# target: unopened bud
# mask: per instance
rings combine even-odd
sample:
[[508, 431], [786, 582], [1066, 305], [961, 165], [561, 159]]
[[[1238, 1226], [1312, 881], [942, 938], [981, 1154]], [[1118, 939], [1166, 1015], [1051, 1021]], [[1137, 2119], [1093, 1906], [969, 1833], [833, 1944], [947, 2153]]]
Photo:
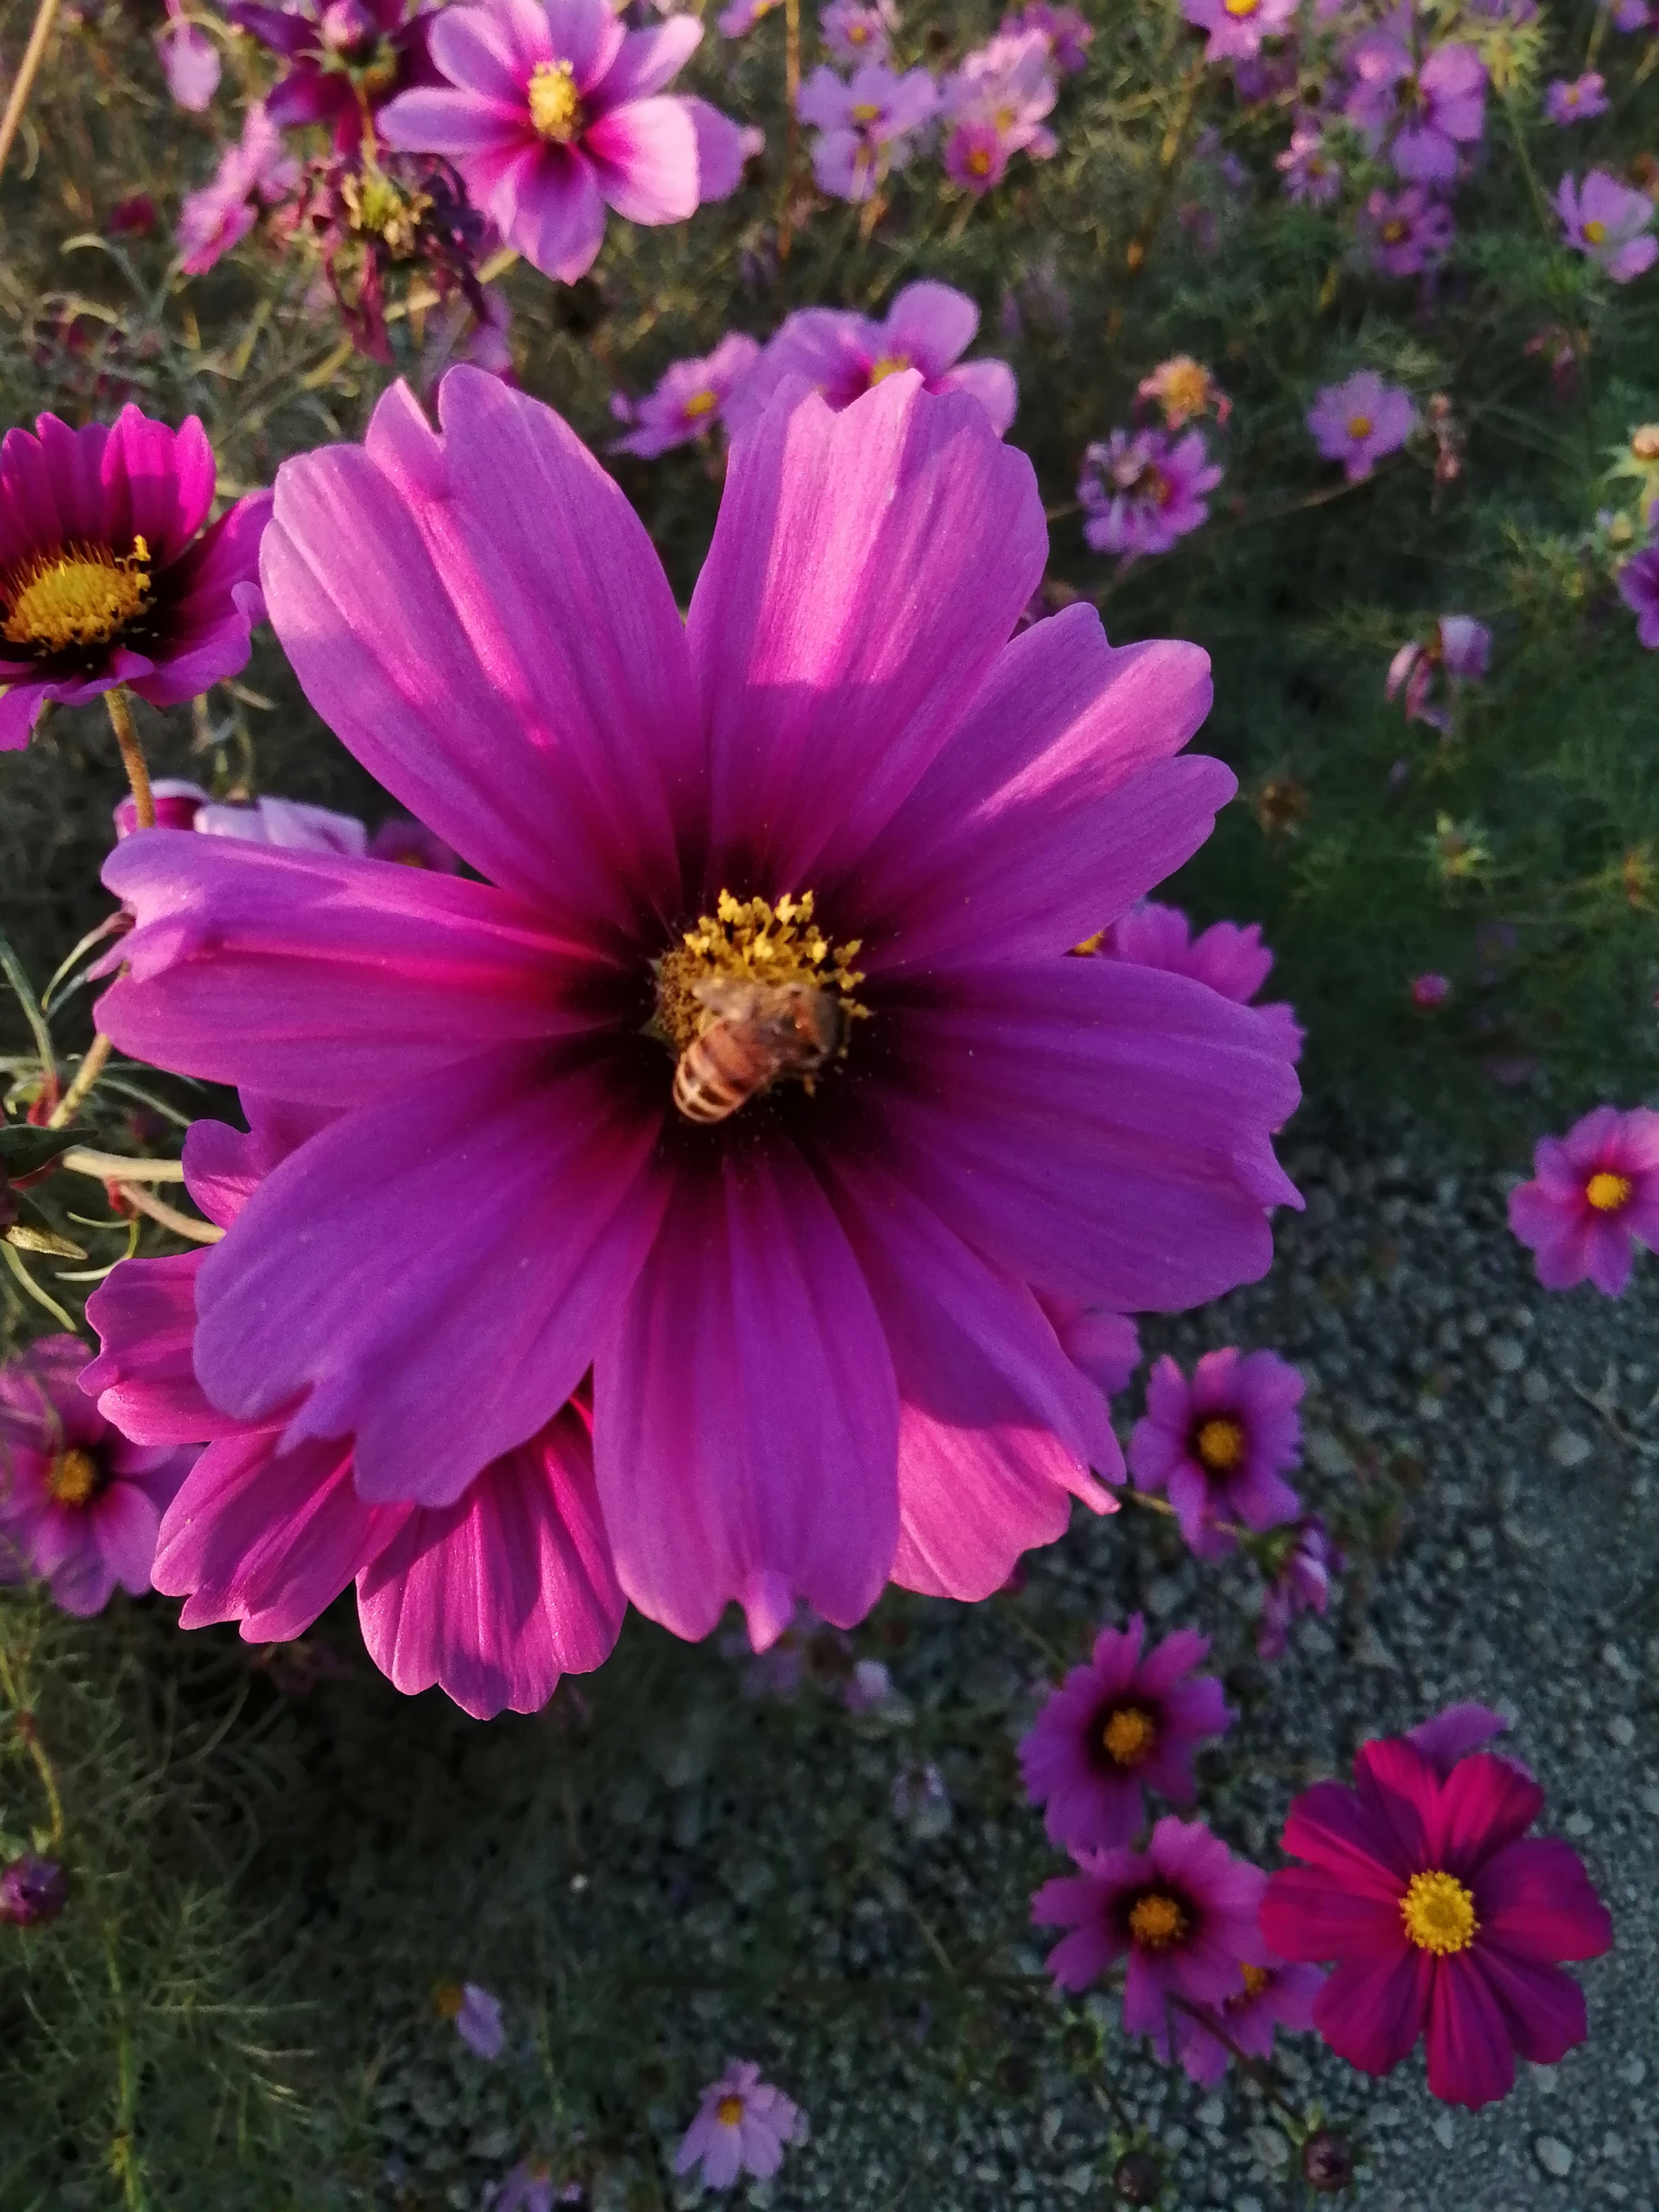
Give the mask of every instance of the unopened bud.
[[1352, 2148], [1347, 2138], [1329, 2130], [1320, 2130], [1308, 2137], [1302, 2148], [1303, 2175], [1311, 2189], [1320, 2192], [1334, 2193], [1352, 2187], [1355, 2178], [1355, 2159]]
[[25, 1928], [49, 1922], [59, 1917], [68, 1901], [68, 1881], [60, 1863], [30, 1853], [14, 1860], [0, 1872], [0, 1923]]
[[1119, 2199], [1131, 2206], [1149, 2207], [1155, 2205], [1162, 2191], [1164, 2178], [1158, 2160], [1148, 2152], [1134, 2149], [1121, 2158], [1113, 2173], [1113, 2186]]

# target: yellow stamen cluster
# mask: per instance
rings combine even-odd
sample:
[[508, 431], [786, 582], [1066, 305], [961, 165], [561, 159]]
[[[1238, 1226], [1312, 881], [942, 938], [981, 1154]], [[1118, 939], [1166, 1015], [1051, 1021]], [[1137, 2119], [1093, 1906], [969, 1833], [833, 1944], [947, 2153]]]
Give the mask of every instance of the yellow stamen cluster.
[[1180, 1942], [1186, 1936], [1188, 1923], [1187, 1912], [1177, 1899], [1158, 1893], [1149, 1893], [1138, 1899], [1128, 1914], [1128, 1927], [1132, 1938], [1145, 1948], [1161, 1951]]
[[1400, 1904], [1405, 1932], [1414, 1946], [1438, 1955], [1454, 1954], [1469, 1948], [1480, 1930], [1472, 1893], [1457, 1878], [1443, 1870], [1426, 1870], [1414, 1875]]
[[586, 117], [569, 61], [538, 63], [532, 71], [528, 88], [530, 114], [533, 129], [544, 138], [556, 143], [569, 143], [580, 137], [586, 125]]
[[657, 1013], [653, 1027], [678, 1055], [703, 1029], [703, 1008], [696, 987], [719, 979], [769, 986], [804, 983], [837, 997], [849, 1018], [868, 1014], [852, 995], [864, 974], [851, 966], [862, 942], [855, 939], [834, 947], [813, 921], [813, 894], [785, 895], [774, 905], [758, 897], [743, 902], [724, 889], [718, 897], [715, 916], [705, 915], [657, 965]]
[[1244, 19], [1254, 14], [1261, 3], [1261, 0], [1224, 0], [1224, 11], [1235, 19]]
[[715, 2108], [715, 2119], [724, 2126], [736, 2126], [741, 2122], [745, 2109], [743, 2098], [729, 2094], [720, 2100]]
[[70, 1448], [58, 1454], [51, 1462], [46, 1479], [47, 1488], [53, 1499], [60, 1504], [77, 1508], [89, 1504], [101, 1486], [99, 1464], [90, 1453], [80, 1448]]
[[143, 538], [135, 538], [131, 554], [119, 557], [110, 548], [75, 542], [48, 553], [33, 555], [0, 578], [0, 636], [14, 646], [32, 646], [54, 651], [107, 644], [143, 610], [152, 585], [146, 572], [151, 556]]
[[1583, 224], [1583, 237], [1590, 245], [1598, 246], [1605, 241], [1607, 235], [1607, 226], [1601, 221], [1591, 219]]
[[1141, 1708], [1124, 1705], [1111, 1712], [1102, 1730], [1102, 1743], [1109, 1758], [1120, 1767], [1132, 1768], [1142, 1765], [1155, 1747], [1158, 1732], [1154, 1717]]
[[1240, 1423], [1224, 1417], [1214, 1417], [1201, 1423], [1193, 1441], [1198, 1457], [1206, 1470], [1213, 1474], [1226, 1474], [1237, 1467], [1244, 1451], [1244, 1435]]
[[1188, 416], [1203, 412], [1208, 402], [1209, 380], [1207, 369], [1189, 356], [1177, 356], [1168, 364], [1158, 384], [1158, 393], [1170, 416]]
[[853, 106], [850, 111], [850, 118], [855, 123], [861, 125], [867, 125], [878, 120], [883, 112], [880, 105], [877, 103], [860, 103]]
[[1585, 1188], [1585, 1196], [1590, 1206], [1598, 1212], [1616, 1212], [1624, 1206], [1632, 1195], [1633, 1185], [1630, 1179], [1615, 1172], [1602, 1170], [1590, 1176]]
[[1346, 427], [1349, 436], [1356, 441], [1363, 441], [1371, 436], [1374, 428], [1373, 420], [1370, 416], [1357, 413], [1348, 418]]
[[1241, 1967], [1245, 1984], [1244, 2001], [1249, 2001], [1260, 1996], [1272, 1984], [1273, 1976], [1271, 1971], [1249, 1963], [1243, 1963]]
[[891, 375], [910, 368], [913, 365], [909, 356], [901, 354], [881, 356], [872, 366], [869, 372], [869, 382], [872, 387]]
[[683, 413], [688, 420], [698, 420], [714, 411], [720, 404], [718, 394], [711, 389], [703, 389], [691, 395], [684, 404]]

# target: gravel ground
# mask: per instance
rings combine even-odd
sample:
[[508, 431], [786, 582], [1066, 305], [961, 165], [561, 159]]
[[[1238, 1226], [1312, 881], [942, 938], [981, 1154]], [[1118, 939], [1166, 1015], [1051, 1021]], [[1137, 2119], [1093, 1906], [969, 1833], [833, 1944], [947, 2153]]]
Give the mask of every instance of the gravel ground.
[[[1032, 1560], [1024, 1589], [981, 1607], [890, 1600], [857, 1647], [887, 1662], [901, 1698], [895, 1711], [855, 1719], [812, 1683], [790, 1705], [739, 1693], [740, 1661], [695, 1654], [675, 1699], [563, 1838], [529, 1841], [549, 1954], [573, 1973], [659, 1976], [647, 2063], [627, 2082], [628, 2027], [599, 2036], [597, 2070], [659, 2146], [654, 2172], [577, 2098], [561, 2128], [586, 2130], [592, 2204], [606, 2211], [693, 2201], [665, 2162], [690, 2114], [683, 2086], [751, 2053], [811, 2113], [812, 2139], [753, 2200], [781, 2211], [1025, 2212], [1114, 2202], [1109, 2175], [1133, 2128], [1144, 2130], [1166, 2161], [1165, 2212], [1258, 2212], [1305, 2202], [1287, 2139], [1257, 2088], [1234, 2075], [1212, 2095], [1147, 2062], [1117, 2032], [1115, 1995], [1062, 2006], [1049, 1996], [1024, 1899], [1060, 1863], [1019, 1798], [1012, 1749], [1050, 1671], [1039, 1644], [1073, 1656], [1097, 1623], [1143, 1606], [1158, 1624], [1205, 1628], [1243, 1712], [1224, 1746], [1200, 1761], [1205, 1812], [1237, 1848], [1269, 1857], [1289, 1796], [1375, 1733], [1397, 1733], [1455, 1698], [1480, 1698], [1513, 1717], [1512, 1742], [1548, 1790], [1547, 1826], [1574, 1840], [1615, 1918], [1614, 1954], [1584, 1968], [1592, 2039], [1555, 2070], [1523, 2066], [1511, 2098], [1477, 2116], [1435, 2105], [1417, 2059], [1371, 2084], [1304, 2039], [1279, 2044], [1292, 2100], [1318, 2105], [1362, 2145], [1361, 2200], [1377, 2212], [1659, 2207], [1659, 1974], [1653, 1906], [1659, 1802], [1659, 1583], [1650, 1530], [1659, 1431], [1659, 1269], [1650, 1261], [1625, 1300], [1544, 1296], [1503, 1224], [1504, 1176], [1458, 1166], [1418, 1130], [1287, 1147], [1309, 1202], [1267, 1281], [1188, 1321], [1147, 1330], [1148, 1350], [1273, 1345], [1307, 1377], [1308, 1498], [1367, 1520], [1379, 1553], [1326, 1621], [1304, 1620], [1276, 1668], [1251, 1659], [1249, 1570], [1198, 1568], [1152, 1513], [1077, 1519], [1066, 1541]], [[380, 2079], [368, 2127], [390, 2203], [472, 2205], [523, 2142], [501, 2069], [483, 2069], [427, 2030]], [[479, 1966], [520, 2020], [529, 1989], [518, 1875], [478, 1860], [475, 1830], [457, 1894], [494, 1899], [476, 1913]], [[950, 1802], [895, 1778], [933, 1762]]]

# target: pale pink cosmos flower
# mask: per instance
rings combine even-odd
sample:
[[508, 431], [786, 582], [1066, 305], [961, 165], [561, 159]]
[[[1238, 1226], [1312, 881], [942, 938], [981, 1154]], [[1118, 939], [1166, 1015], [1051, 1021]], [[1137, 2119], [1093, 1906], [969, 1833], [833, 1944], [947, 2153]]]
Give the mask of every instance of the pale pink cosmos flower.
[[1183, 536], [1200, 527], [1209, 516], [1206, 495], [1222, 479], [1222, 467], [1211, 462], [1202, 433], [1194, 429], [1177, 441], [1156, 430], [1119, 429], [1104, 444], [1094, 443], [1086, 448], [1077, 494], [1085, 514], [1085, 539], [1094, 550], [1121, 556], [1126, 565], [1139, 557], [1165, 553]]
[[1000, 35], [968, 56], [941, 87], [940, 110], [953, 127], [947, 139], [945, 162], [952, 179], [976, 193], [989, 189], [1005, 172], [1010, 155], [1024, 149], [1035, 159], [1052, 158], [1058, 143], [1042, 119], [1052, 111], [1056, 97], [1048, 40], [1041, 31], [1034, 30], [1011, 36]]
[[1374, 371], [1364, 369], [1340, 384], [1321, 390], [1305, 421], [1322, 458], [1342, 461], [1349, 483], [1369, 477], [1376, 461], [1403, 446], [1419, 418], [1408, 392], [1388, 383]]
[[134, 1443], [112, 1426], [79, 1386], [88, 1363], [86, 1346], [67, 1334], [43, 1337], [0, 1368], [0, 1584], [33, 1575], [47, 1582], [57, 1606], [83, 1618], [103, 1611], [118, 1584], [135, 1597], [149, 1589], [160, 1518], [188, 1472], [195, 1455], [173, 1441], [155, 1448]]
[[738, 387], [751, 375], [763, 351], [757, 341], [744, 333], [732, 332], [707, 356], [676, 362], [668, 368], [652, 392], [638, 403], [629, 403], [629, 433], [611, 448], [648, 459], [708, 435], [729, 420], [729, 407]]
[[252, 228], [260, 204], [274, 205], [292, 191], [300, 181], [300, 161], [286, 149], [283, 136], [261, 102], [246, 110], [240, 140], [225, 150], [210, 183], [184, 198], [176, 234], [185, 275], [204, 274]]
[[246, 805], [210, 802], [198, 806], [191, 826], [198, 834], [290, 849], [362, 854], [368, 848], [367, 827], [360, 819], [307, 804], [269, 795]]
[[[621, 1589], [678, 1635], [701, 1639], [735, 1599], [764, 1647], [804, 1599], [840, 1628], [861, 1620], [888, 1581], [967, 1598], [1000, 1587], [1020, 1553], [1064, 1531], [1074, 1495], [1104, 1510], [1121, 1460], [1100, 1396], [1069, 1362], [1035, 1291], [1112, 1313], [1187, 1306], [1267, 1269], [1272, 1206], [1297, 1200], [1270, 1150], [1298, 1086], [1258, 1017], [1184, 975], [1066, 955], [1197, 849], [1235, 781], [1219, 764], [1175, 758], [1208, 711], [1207, 660], [1179, 643], [1109, 647], [1095, 610], [1080, 604], [1012, 636], [1048, 557], [1042, 500], [1029, 459], [1000, 442], [979, 402], [896, 373], [839, 414], [797, 387], [734, 439], [713, 544], [687, 617], [623, 495], [550, 410], [461, 366], [441, 383], [436, 429], [402, 386], [381, 398], [367, 439], [283, 464], [263, 574], [274, 624], [309, 698], [386, 790], [457, 849], [483, 881], [158, 830], [118, 846], [105, 876], [136, 913], [128, 974], [98, 1004], [121, 1050], [332, 1117], [273, 1170], [198, 1267], [193, 1372], [225, 1413], [321, 1451], [351, 1436], [358, 1499], [453, 1512], [486, 1467], [544, 1431], [591, 1370], [596, 1497]], [[698, 987], [770, 973], [830, 1031], [821, 1056], [751, 1073], [729, 1102], [708, 1088]]]
[[1006, 15], [1000, 27], [1005, 38], [1037, 31], [1046, 39], [1053, 64], [1065, 75], [1079, 74], [1086, 67], [1088, 49], [1092, 41], [1095, 30], [1076, 8], [1065, 5], [1054, 7], [1046, 0], [1028, 0], [1020, 15]]
[[1544, 1137], [1534, 1149], [1534, 1178], [1510, 1192], [1508, 1208], [1510, 1230], [1534, 1253], [1538, 1281], [1547, 1290], [1565, 1290], [1588, 1279], [1605, 1295], [1618, 1296], [1626, 1288], [1632, 1272], [1634, 1244], [1659, 1250], [1659, 1114], [1643, 1107], [1625, 1113], [1604, 1104], [1582, 1117], [1562, 1138]]
[[679, 15], [651, 29], [629, 33], [605, 0], [473, 0], [441, 9], [430, 32], [430, 59], [447, 82], [404, 92], [380, 112], [386, 143], [406, 151], [439, 153], [453, 160], [475, 205], [495, 222], [503, 239], [546, 276], [573, 283], [592, 265], [604, 238], [607, 206], [630, 222], [656, 226], [687, 220], [701, 203], [728, 198], [740, 180], [744, 159], [739, 126], [702, 100], [664, 92], [702, 40], [702, 24]]
[[916, 134], [936, 115], [939, 90], [925, 69], [898, 74], [878, 61], [862, 64], [847, 81], [824, 64], [815, 70], [801, 87], [795, 103], [800, 119], [819, 133], [811, 147], [815, 179], [823, 192], [857, 204], [871, 199], [884, 175], [904, 167], [915, 154]]
[[828, 52], [837, 60], [846, 64], [887, 61], [891, 38], [898, 26], [898, 10], [893, 0], [833, 0], [819, 15], [819, 31]]
[[1569, 244], [1595, 260], [1615, 283], [1626, 283], [1647, 270], [1659, 256], [1659, 240], [1653, 236], [1654, 204], [1643, 191], [1624, 185], [1605, 171], [1591, 170], [1580, 188], [1570, 173], [1562, 178], [1554, 203]]
[[167, 21], [155, 40], [169, 90], [175, 103], [189, 112], [203, 112], [210, 106], [221, 78], [221, 64], [216, 46], [204, 28], [186, 16], [179, 0], [167, 0]]
[[1589, 71], [1571, 81], [1555, 80], [1545, 88], [1544, 112], [1551, 122], [1564, 126], [1597, 117], [1608, 110], [1604, 78], [1598, 72]]
[[[210, 795], [204, 787], [186, 779], [152, 779], [151, 792], [158, 826], [193, 830], [201, 806], [210, 803]], [[123, 796], [112, 811], [117, 840], [131, 835], [138, 828], [137, 804], [130, 792]]]
[[[1260, 926], [1218, 921], [1194, 936], [1187, 914], [1176, 908], [1146, 899], [1102, 933], [1097, 949], [1101, 955], [1193, 976], [1241, 1006], [1255, 1001], [1273, 965], [1274, 955], [1263, 943]], [[1304, 1034], [1288, 1002], [1277, 1001], [1255, 1008], [1258, 1016], [1271, 1027], [1278, 1048], [1293, 1060], [1300, 1056]]]
[[1325, 137], [1323, 125], [1316, 116], [1304, 112], [1296, 118], [1288, 148], [1275, 157], [1275, 166], [1285, 178], [1285, 194], [1292, 202], [1323, 206], [1330, 204], [1340, 195], [1343, 173]]
[[674, 2173], [683, 2177], [701, 2166], [703, 2185], [722, 2190], [732, 2187], [744, 2173], [763, 2181], [778, 2172], [786, 2147], [806, 2142], [809, 2132], [806, 2117], [781, 2089], [761, 2080], [759, 2067], [752, 2062], [731, 2061], [721, 2077], [704, 2090], [699, 2109], [678, 2148], [674, 2162]]
[[1282, 36], [1294, 23], [1299, 0], [1182, 0], [1182, 15], [1188, 23], [1209, 33], [1205, 58], [1213, 63], [1226, 59], [1249, 60], [1260, 53], [1265, 38]]
[[1000, 359], [960, 360], [979, 331], [980, 310], [968, 295], [926, 279], [905, 287], [896, 295], [885, 317], [879, 320], [842, 309], [799, 309], [786, 319], [752, 372], [728, 397], [726, 413], [733, 429], [759, 416], [786, 380], [804, 378], [838, 413], [894, 374], [916, 369], [930, 392], [963, 392], [977, 400], [1000, 436], [1007, 431], [1017, 410], [1018, 386], [1012, 369]]
[[1297, 1409], [1305, 1388], [1298, 1370], [1266, 1349], [1245, 1354], [1234, 1346], [1202, 1354], [1189, 1382], [1167, 1354], [1155, 1364], [1147, 1383], [1146, 1413], [1132, 1432], [1127, 1461], [1138, 1490], [1166, 1494], [1188, 1547], [1200, 1559], [1219, 1559], [1234, 1550], [1237, 1540], [1222, 1524], [1235, 1522], [1257, 1533], [1297, 1518], [1301, 1502], [1282, 1475], [1301, 1458], [1301, 1426]]

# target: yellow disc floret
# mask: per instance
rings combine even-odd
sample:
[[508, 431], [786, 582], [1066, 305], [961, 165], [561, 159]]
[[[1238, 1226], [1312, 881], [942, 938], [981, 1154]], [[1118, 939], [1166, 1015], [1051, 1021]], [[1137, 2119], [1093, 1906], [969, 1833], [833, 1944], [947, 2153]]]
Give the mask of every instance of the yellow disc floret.
[[1244, 1451], [1244, 1432], [1237, 1420], [1218, 1416], [1206, 1419], [1198, 1429], [1194, 1442], [1198, 1458], [1207, 1471], [1213, 1474], [1229, 1473], [1239, 1463]]
[[1111, 1712], [1102, 1730], [1102, 1745], [1114, 1763], [1121, 1767], [1134, 1767], [1143, 1763], [1157, 1745], [1158, 1729], [1154, 1717], [1139, 1707], [1123, 1706]]
[[1357, 441], [1362, 441], [1371, 436], [1374, 428], [1373, 419], [1359, 412], [1348, 417], [1346, 427], [1349, 437]]
[[33, 647], [52, 652], [108, 644], [143, 610], [150, 588], [149, 550], [143, 538], [135, 538], [131, 554], [119, 557], [109, 548], [77, 543], [29, 557], [0, 579], [0, 636], [14, 646]]
[[1188, 1931], [1188, 1914], [1176, 1898], [1159, 1893], [1149, 1893], [1138, 1899], [1128, 1913], [1128, 1929], [1133, 1940], [1146, 1949], [1164, 1950], [1182, 1941]]
[[1400, 1903], [1406, 1935], [1416, 1947], [1438, 1955], [1450, 1955], [1469, 1948], [1480, 1929], [1472, 1893], [1458, 1879], [1443, 1870], [1426, 1870], [1415, 1874]]
[[714, 390], [705, 388], [692, 394], [684, 404], [683, 413], [687, 419], [697, 420], [714, 411], [720, 404], [719, 396]]
[[719, 980], [772, 986], [805, 983], [839, 999], [844, 1015], [862, 1018], [868, 1012], [852, 995], [864, 975], [851, 965], [862, 944], [857, 939], [833, 946], [813, 921], [813, 894], [785, 895], [774, 904], [760, 898], [741, 901], [723, 889], [714, 917], [705, 915], [657, 964], [657, 1011], [652, 1027], [677, 1054], [684, 1051], [704, 1027], [703, 1005], [696, 987]]
[[743, 2098], [729, 2094], [720, 2099], [715, 2107], [715, 2118], [722, 2126], [737, 2126], [742, 2120], [745, 2108]]
[[901, 354], [883, 356], [872, 364], [869, 373], [869, 382], [872, 387], [891, 375], [909, 369], [913, 365], [909, 356]]
[[568, 61], [538, 63], [532, 74], [528, 88], [531, 124], [540, 137], [553, 143], [568, 144], [580, 137], [586, 124], [582, 102], [574, 84], [573, 67]]
[[1613, 1171], [1602, 1170], [1591, 1176], [1585, 1187], [1585, 1196], [1589, 1205], [1599, 1212], [1613, 1212], [1623, 1207], [1632, 1195], [1633, 1185], [1629, 1178]]
[[81, 1448], [70, 1448], [58, 1454], [52, 1462], [46, 1476], [47, 1488], [53, 1499], [60, 1504], [76, 1508], [89, 1504], [101, 1486], [99, 1464], [91, 1453]]

